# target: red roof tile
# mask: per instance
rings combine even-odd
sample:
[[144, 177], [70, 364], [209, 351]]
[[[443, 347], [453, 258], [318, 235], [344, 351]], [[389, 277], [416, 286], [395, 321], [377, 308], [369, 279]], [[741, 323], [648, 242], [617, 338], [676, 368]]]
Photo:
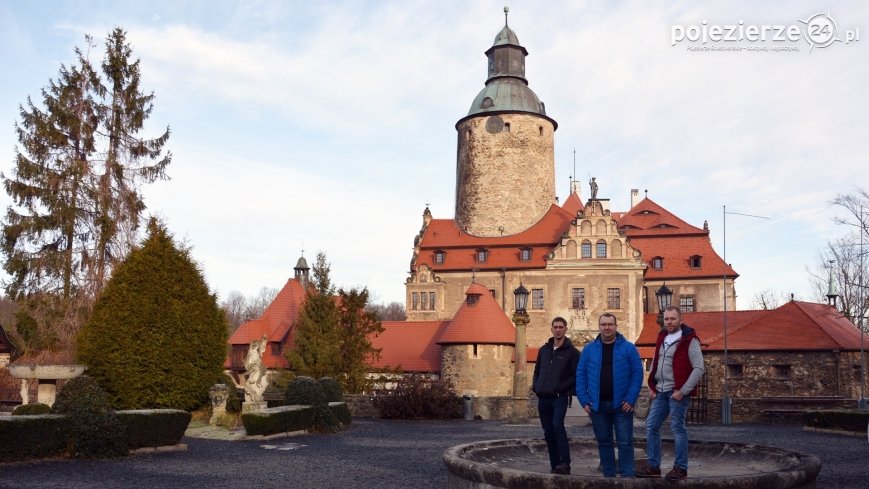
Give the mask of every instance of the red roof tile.
[[[733, 268], [725, 264], [723, 260], [714, 250], [707, 236], [674, 236], [670, 236], [629, 238], [630, 245], [639, 250], [643, 260], [648, 266], [645, 276], [645, 280], [655, 280], [714, 277], [720, 278], [726, 273], [729, 279], [739, 277]], [[651, 265], [651, 260], [656, 257], [663, 257], [663, 267], [655, 270]], [[694, 256], [700, 256], [700, 267], [694, 269], [690, 265], [690, 258]]]
[[290, 279], [259, 318], [242, 324], [232, 335], [228, 342], [230, 344], [250, 344], [251, 341], [260, 339], [265, 334], [269, 342], [282, 342], [297, 318], [305, 300], [305, 291], [297, 279]]
[[[728, 311], [726, 315], [728, 350], [754, 351], [835, 350], [855, 351], [860, 349], [860, 334], [856, 327], [833, 308], [825, 304], [791, 301], [773, 310], [751, 311]], [[718, 312], [683, 313], [683, 322], [696, 330], [706, 351], [724, 351], [724, 312]], [[653, 349], [659, 328], [655, 321], [657, 314], [645, 314], [644, 327], [636, 343], [644, 358], [653, 358]], [[868, 334], [863, 342], [869, 342]]]
[[371, 367], [376, 369], [389, 368], [400, 368], [405, 372], [436, 373], [440, 371], [440, 361], [441, 347], [434, 341], [448, 325], [449, 321], [382, 321], [384, 331], [377, 336], [371, 338], [372, 346], [381, 349], [380, 359], [370, 363]]
[[[559, 240], [575, 216], [554, 203], [541, 220], [530, 228], [516, 235], [492, 237], [479, 237], [468, 234], [461, 230], [453, 219], [433, 219], [424, 233], [419, 245], [420, 251], [417, 261], [418, 265], [424, 264], [437, 271], [448, 270], [469, 270], [473, 268], [482, 270], [507, 268], [514, 269], [544, 268], [546, 264], [544, 257]], [[482, 264], [475, 261], [475, 251], [479, 249], [489, 250], [488, 260]], [[531, 260], [520, 261], [520, 250], [523, 246], [532, 248]], [[435, 265], [433, 255], [435, 250], [442, 250], [446, 252], [444, 263]]]
[[515, 327], [502, 310], [485, 286], [475, 282], [471, 284], [466, 293], [470, 297], [476, 297], [475, 301], [466, 300], [460, 307], [453, 319], [437, 339], [437, 344], [515, 344]]
[[619, 213], [618, 223], [620, 228], [624, 228], [628, 237], [643, 236], [651, 236], [693, 234], [706, 236], [708, 232], [693, 226], [682, 220], [650, 199], [645, 198], [624, 214]]
[[581, 200], [579, 195], [577, 192], [573, 192], [567, 198], [562, 206], [562, 208], [572, 216], [576, 216], [578, 212], [584, 209], [584, 205]]

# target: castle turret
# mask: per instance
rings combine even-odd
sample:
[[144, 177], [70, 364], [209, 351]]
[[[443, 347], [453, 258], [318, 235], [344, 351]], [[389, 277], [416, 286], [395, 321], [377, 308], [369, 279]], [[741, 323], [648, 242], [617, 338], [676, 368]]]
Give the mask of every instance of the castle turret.
[[486, 85], [474, 100], [467, 115], [456, 123], [458, 135], [456, 197], [455, 219], [460, 228], [474, 236], [495, 236], [516, 234], [530, 227], [541, 219], [555, 201], [554, 156], [554, 133], [558, 124], [546, 114], [544, 105], [529, 87], [525, 74], [525, 59], [528, 51], [519, 44], [518, 37], [506, 24], [496, 37], [493, 46], [485, 53], [488, 58], [488, 77]]

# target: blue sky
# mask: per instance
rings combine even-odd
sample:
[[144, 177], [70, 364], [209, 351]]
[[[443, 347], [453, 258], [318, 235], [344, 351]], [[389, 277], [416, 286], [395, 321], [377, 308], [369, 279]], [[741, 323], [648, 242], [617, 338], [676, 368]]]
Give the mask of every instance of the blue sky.
[[[147, 136], [172, 126], [170, 180], [144, 188], [148, 210], [164, 219], [173, 233], [192, 247], [212, 289], [223, 297], [233, 289], [252, 296], [262, 287], [282, 287], [302, 250], [310, 260], [319, 249], [328, 254], [335, 283], [345, 286], [368, 285], [380, 302], [404, 301], [404, 280], [426, 202], [436, 218], [452, 218], [454, 207], [456, 140], [455, 126], [485, 82], [486, 62], [484, 54], [503, 24], [503, 1], [299, 2], [246, 1], [60, 2], [5, 0], [0, 7], [0, 170], [8, 174], [13, 162], [18, 105], [38, 94], [90, 32], [100, 43], [112, 27], [122, 26], [142, 63], [142, 86], [157, 96]], [[556, 136], [557, 194], [564, 200], [574, 166], [587, 198], [589, 177], [596, 176], [602, 197], [611, 199], [613, 210], [628, 210], [630, 189], [636, 188], [696, 227], [708, 220], [715, 250], [723, 252], [722, 206], [733, 212], [771, 217], [767, 221], [735, 215], [727, 216], [726, 258], [742, 276], [737, 280], [738, 307], [747, 308], [756, 292], [767, 288], [806, 299], [811, 296], [807, 270], [827, 242], [848, 232], [830, 219], [842, 213], [828, 204], [838, 193], [869, 186], [869, 94], [869, 6], [863, 2], [647, 2], [520, 2], [510, 2], [510, 24], [529, 53], [525, 74], [559, 126]], [[796, 25], [820, 12], [836, 20], [838, 38], [859, 30], [860, 41], [812, 48], [808, 42], [672, 42], [673, 26], [747, 24]], [[697, 51], [703, 46], [793, 47], [799, 52]]]

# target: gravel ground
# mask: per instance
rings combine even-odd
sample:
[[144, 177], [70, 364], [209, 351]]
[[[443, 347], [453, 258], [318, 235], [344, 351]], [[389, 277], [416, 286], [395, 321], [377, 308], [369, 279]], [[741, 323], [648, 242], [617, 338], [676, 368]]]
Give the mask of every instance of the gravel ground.
[[[393, 421], [354, 419], [354, 426], [348, 431], [334, 435], [305, 435], [268, 441], [231, 441], [184, 438], [188, 451], [141, 454], [111, 461], [56, 460], [27, 463], [0, 464], [0, 488], [196, 488], [217, 489], [240, 488], [438, 488], [446, 486], [447, 472], [441, 458], [442, 452], [452, 445], [492, 439], [541, 437], [538, 425], [516, 426], [493, 421]], [[815, 454], [824, 461], [817, 487], [833, 489], [866, 489], [869, 485], [869, 445], [866, 438], [833, 434], [805, 432], [799, 426], [783, 425], [688, 426], [691, 439], [770, 445]], [[590, 426], [569, 427], [571, 437], [593, 437]], [[644, 436], [643, 429], [637, 429], [637, 436]]]

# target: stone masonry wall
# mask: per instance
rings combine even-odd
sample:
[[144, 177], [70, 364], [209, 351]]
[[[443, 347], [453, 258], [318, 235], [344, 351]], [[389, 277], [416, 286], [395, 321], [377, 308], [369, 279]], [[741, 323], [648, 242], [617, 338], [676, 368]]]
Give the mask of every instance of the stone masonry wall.
[[537, 223], [555, 201], [554, 161], [554, 126], [547, 119], [527, 114], [500, 114], [469, 118], [457, 125], [458, 139], [456, 204], [455, 216], [459, 227], [476, 236], [495, 236], [516, 234]]
[[490, 345], [478, 344], [476, 348], [478, 354], [474, 355], [474, 345], [446, 345], [442, 346], [441, 377], [450, 382], [458, 395], [470, 394], [476, 397], [506, 396], [512, 394], [513, 370], [512, 358], [514, 350], [513, 345]]

